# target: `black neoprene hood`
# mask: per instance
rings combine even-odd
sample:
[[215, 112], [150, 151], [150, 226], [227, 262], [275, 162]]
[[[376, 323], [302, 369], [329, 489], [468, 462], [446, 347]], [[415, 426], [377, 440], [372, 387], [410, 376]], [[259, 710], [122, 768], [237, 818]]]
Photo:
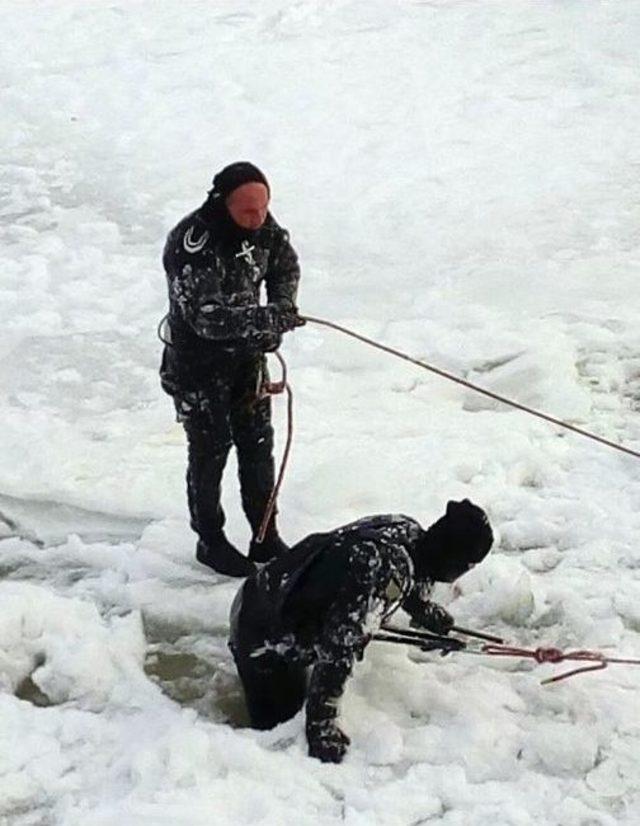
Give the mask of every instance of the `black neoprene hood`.
[[243, 185], [249, 183], [261, 183], [270, 191], [269, 184], [265, 175], [259, 168], [249, 162], [241, 161], [227, 166], [215, 175], [213, 179], [213, 188], [210, 194], [213, 198], [219, 198], [226, 199], [234, 190]]

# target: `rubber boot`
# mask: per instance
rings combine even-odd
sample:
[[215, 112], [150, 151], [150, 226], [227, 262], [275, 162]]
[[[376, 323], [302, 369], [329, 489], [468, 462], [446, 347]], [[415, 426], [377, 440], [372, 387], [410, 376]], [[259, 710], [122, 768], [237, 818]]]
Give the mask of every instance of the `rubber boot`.
[[281, 557], [290, 551], [289, 546], [282, 540], [274, 526], [269, 528], [262, 543], [258, 543], [255, 537], [251, 540], [248, 556], [249, 560], [255, 563], [266, 563], [275, 558]]
[[232, 577], [246, 577], [256, 572], [256, 567], [252, 562], [240, 553], [226, 537], [222, 531], [212, 537], [208, 542], [198, 541], [196, 551], [196, 557], [199, 562], [211, 568], [218, 573]]

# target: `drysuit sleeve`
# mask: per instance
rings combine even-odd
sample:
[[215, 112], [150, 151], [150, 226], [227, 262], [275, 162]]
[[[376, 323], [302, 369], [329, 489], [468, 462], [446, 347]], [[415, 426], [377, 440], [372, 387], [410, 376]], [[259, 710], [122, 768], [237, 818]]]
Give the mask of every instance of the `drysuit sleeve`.
[[323, 738], [331, 738], [338, 711], [338, 703], [356, 659], [361, 659], [367, 645], [381, 618], [384, 602], [381, 596], [388, 583], [384, 582], [380, 553], [373, 547], [365, 547], [368, 543], [364, 543], [352, 552], [349, 580], [346, 587], [339, 592], [338, 597], [327, 613], [320, 638], [316, 646], [317, 659], [311, 673], [306, 708], [306, 727], [309, 743], [321, 747]]
[[296, 300], [300, 275], [300, 269], [297, 255], [289, 240], [289, 232], [283, 231], [282, 241], [273, 261], [267, 272], [266, 280], [267, 297], [269, 304], [274, 304], [281, 312], [297, 314]]
[[170, 279], [170, 300], [182, 317], [199, 337], [217, 341], [258, 338], [264, 335], [278, 335], [291, 328], [277, 306], [271, 303], [264, 306], [256, 305], [233, 306], [222, 302], [218, 296], [208, 295], [202, 289], [202, 279], [196, 271]]
[[448, 634], [454, 623], [454, 619], [448, 611], [430, 599], [432, 588], [431, 584], [416, 583], [402, 603], [402, 607], [409, 615], [411, 619], [411, 625], [421, 627], [441, 636]]
[[180, 316], [198, 336], [211, 340], [220, 341], [244, 339], [258, 341], [266, 336], [272, 338], [293, 327], [284, 307], [272, 300], [265, 306], [246, 302], [246, 297], [239, 297], [239, 304], [234, 306], [233, 299], [225, 296], [211, 286], [217, 284], [217, 279], [211, 279], [211, 262], [202, 262], [201, 257], [193, 254], [188, 262], [176, 249], [175, 239], [170, 235], [166, 245], [163, 260], [167, 277], [171, 314]]

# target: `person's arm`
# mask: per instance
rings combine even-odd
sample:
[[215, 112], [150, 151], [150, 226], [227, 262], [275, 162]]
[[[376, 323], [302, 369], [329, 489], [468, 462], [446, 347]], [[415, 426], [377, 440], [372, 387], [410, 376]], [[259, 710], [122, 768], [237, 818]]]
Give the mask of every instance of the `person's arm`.
[[454, 624], [454, 619], [444, 608], [430, 599], [432, 584], [416, 583], [402, 603], [402, 609], [408, 613], [411, 619], [411, 626], [424, 628], [438, 635], [447, 635]]
[[374, 630], [376, 611], [382, 604], [382, 599], [375, 596], [384, 591], [385, 583], [379, 581], [381, 564], [378, 552], [369, 548], [360, 548], [353, 551], [351, 558], [351, 569], [347, 586], [340, 591], [325, 618], [321, 637], [316, 647], [317, 660], [311, 675], [306, 706], [306, 729], [310, 756], [316, 757], [325, 762], [341, 762], [350, 739], [338, 728], [335, 721], [338, 714], [338, 705], [355, 660], [361, 658]]
[[298, 286], [300, 278], [300, 268], [297, 255], [290, 242], [288, 232], [283, 231], [280, 244], [270, 264], [265, 278], [268, 302], [278, 307], [280, 311], [288, 313], [297, 313], [297, 307], [296, 302]]
[[174, 239], [169, 235], [163, 258], [169, 289], [169, 296], [172, 312], [178, 314], [199, 337], [218, 341], [236, 340], [240, 339], [259, 340], [265, 336], [277, 336], [289, 327], [284, 321], [277, 305], [273, 302], [263, 307], [256, 304], [233, 306], [222, 301], [221, 296], [209, 290], [210, 272], [201, 264], [196, 256], [191, 256], [189, 262], [177, 252]]
[[262, 306], [255, 304], [232, 306], [223, 303], [217, 295], [207, 294], [205, 287], [207, 272], [187, 263], [180, 272], [168, 270], [169, 292], [171, 306], [193, 330], [200, 337], [217, 341], [259, 338], [265, 334], [277, 335], [290, 328], [275, 303]]
[[280, 247], [276, 250], [267, 272], [265, 280], [267, 293], [268, 305], [277, 308], [281, 325], [280, 333], [294, 329], [305, 324], [305, 320], [299, 316], [296, 302], [298, 286], [300, 278], [300, 269], [297, 254], [290, 243], [288, 232], [282, 231]]

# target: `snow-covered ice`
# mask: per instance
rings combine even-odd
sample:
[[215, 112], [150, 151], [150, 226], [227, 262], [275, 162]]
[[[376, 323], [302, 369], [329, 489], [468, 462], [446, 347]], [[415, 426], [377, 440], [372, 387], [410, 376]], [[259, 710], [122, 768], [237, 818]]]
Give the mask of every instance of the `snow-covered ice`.
[[[156, 324], [167, 306], [160, 254], [167, 230], [203, 198], [213, 171], [234, 160], [248, 158], [264, 168], [273, 184], [275, 216], [290, 229], [303, 264], [301, 311], [342, 323], [484, 386], [640, 450], [640, 334], [637, 326], [640, 274], [640, 0], [262, 0], [124, 2], [3, 0], [0, 312], [4, 321], [0, 351], [0, 826], [295, 823], [473, 826], [603, 826], [640, 823], [640, 669], [618, 667], [545, 688], [539, 684], [554, 668], [517, 660], [428, 655], [372, 644], [348, 687], [342, 710], [353, 745], [343, 766], [326, 766], [307, 758], [301, 716], [268, 733], [249, 731], [226, 639], [228, 612], [237, 585], [195, 564], [184, 495], [185, 440], [158, 385]], [[639, 462], [462, 389], [327, 330], [309, 325], [285, 340], [296, 405], [296, 440], [281, 500], [283, 534], [290, 541], [374, 512], [405, 512], [429, 524], [449, 499], [468, 496], [488, 510], [499, 541], [487, 561], [439, 596], [462, 625], [484, 627], [528, 648], [544, 643], [640, 656]], [[224, 494], [232, 539], [247, 543], [230, 461]], [[276, 425], [282, 446], [285, 404], [276, 402]]]

